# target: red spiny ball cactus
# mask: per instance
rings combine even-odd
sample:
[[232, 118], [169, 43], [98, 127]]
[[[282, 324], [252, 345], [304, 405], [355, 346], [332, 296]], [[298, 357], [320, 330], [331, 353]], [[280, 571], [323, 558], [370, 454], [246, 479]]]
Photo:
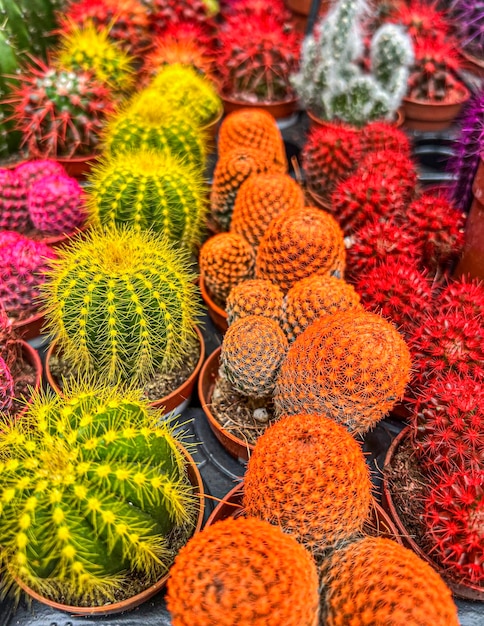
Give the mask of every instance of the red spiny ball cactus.
[[363, 178], [370, 174], [378, 174], [384, 179], [391, 178], [397, 182], [400, 193], [408, 203], [414, 197], [417, 184], [417, 172], [414, 164], [409, 155], [404, 154], [398, 151], [383, 149], [369, 152], [362, 160], [357, 171]]
[[150, 30], [157, 35], [164, 35], [169, 28], [173, 25], [186, 23], [195, 24], [201, 28], [204, 35], [203, 40], [199, 40], [205, 46], [210, 46], [214, 29], [214, 23], [210, 16], [207, 3], [202, 0], [142, 0], [143, 4], [147, 7], [149, 15], [150, 25]]
[[288, 347], [287, 338], [277, 322], [264, 316], [251, 315], [241, 318], [230, 325], [224, 337], [221, 353], [221, 365], [220, 374], [228, 380], [236, 391], [245, 396], [259, 398], [271, 396], [280, 367], [285, 357]]
[[274, 395], [274, 402], [277, 414], [295, 414], [305, 411], [324, 415], [347, 427], [353, 433], [364, 433], [377, 424], [402, 397], [410, 377], [410, 354], [406, 343], [393, 325], [380, 316], [369, 312], [352, 310], [323, 317], [313, 323], [291, 345], [280, 371]]
[[319, 609], [318, 578], [315, 564], [310, 554], [292, 538], [264, 521], [241, 517], [237, 519], [228, 518], [204, 529], [201, 533], [196, 534], [180, 551], [171, 570], [167, 586], [167, 606], [171, 614], [173, 626], [197, 626], [212, 624], [228, 626], [317, 626]]
[[306, 207], [302, 209], [289, 209], [272, 220], [258, 247], [256, 261], [256, 277], [267, 279], [276, 284], [286, 293], [295, 282], [313, 274], [325, 275], [336, 274], [342, 276], [345, 266], [345, 250], [343, 234], [336, 221], [330, 214], [313, 207]]
[[227, 321], [229, 325], [233, 324], [238, 319], [251, 315], [262, 316], [267, 317], [279, 323], [281, 321], [284, 295], [280, 288], [267, 280], [261, 279], [250, 279], [245, 280], [234, 287], [229, 294], [226, 303]]
[[22, 182], [25, 187], [27, 192], [34, 183], [43, 178], [52, 175], [67, 176], [67, 173], [64, 167], [59, 163], [51, 159], [33, 159], [35, 160], [26, 161], [18, 165], [15, 169], [15, 173]]
[[360, 136], [360, 141], [362, 152], [365, 153], [372, 151], [389, 150], [400, 153], [409, 157], [411, 153], [411, 148], [410, 141], [404, 132], [390, 123], [383, 121], [374, 121], [367, 124], [361, 129]]
[[12, 403], [12, 399], [14, 395], [14, 382], [9, 368], [4, 359], [0, 355], [0, 411], [8, 411], [10, 408]]
[[438, 574], [412, 551], [389, 539], [366, 537], [332, 553], [327, 573], [323, 580], [325, 599], [326, 619], [324, 623], [330, 626], [346, 626], [351, 623], [360, 626], [390, 625], [395, 626], [458, 626], [457, 609], [453, 602], [451, 592]]
[[350, 176], [356, 168], [362, 153], [360, 143], [360, 134], [351, 128], [340, 125], [334, 125], [326, 127], [316, 128], [311, 130], [302, 151], [302, 163], [308, 188], [329, 202], [331, 194], [338, 183]]
[[484, 381], [477, 381], [470, 377], [463, 377], [453, 371], [433, 380], [417, 394], [412, 420], [414, 448], [418, 455], [419, 461], [426, 469], [433, 470], [438, 466], [448, 472], [456, 468], [467, 470], [483, 467], [484, 459]]
[[278, 526], [314, 551], [323, 550], [342, 540], [350, 539], [361, 530], [368, 516], [372, 499], [370, 476], [361, 447], [351, 435], [341, 426], [321, 415], [315, 414], [296, 414], [283, 417], [272, 425], [258, 439], [246, 470], [243, 504], [248, 515], [261, 518]]
[[230, 226], [230, 230], [243, 236], [256, 250], [272, 219], [289, 209], [302, 209], [304, 205], [304, 196], [301, 188], [289, 175], [281, 173], [271, 173], [267, 174], [253, 174], [241, 185], [236, 197]]
[[457, 279], [452, 279], [438, 296], [438, 306], [440, 311], [448, 311], [454, 309], [465, 310], [468, 316], [484, 318], [484, 282], [477, 278], [471, 278], [464, 275]]
[[255, 252], [243, 237], [235, 233], [219, 233], [206, 241], [201, 248], [199, 258], [201, 277], [209, 294], [223, 307], [232, 288], [244, 280], [253, 278], [255, 262]]
[[31, 186], [28, 198], [28, 203], [31, 220], [35, 228], [47, 234], [67, 234], [71, 233], [83, 225], [87, 217], [84, 200], [84, 193], [80, 185], [75, 179], [62, 175], [52, 175], [41, 179]]
[[331, 276], [311, 275], [295, 283], [287, 293], [284, 302], [283, 328], [288, 337], [289, 341], [293, 341], [310, 325], [317, 319], [326, 315], [331, 315], [339, 312], [357, 309], [361, 310], [360, 297], [353, 287], [341, 279]]
[[446, 41], [442, 38], [434, 40], [426, 38], [417, 41], [414, 47], [415, 59], [408, 80], [408, 97], [419, 101], [448, 102], [455, 102], [461, 100], [464, 94], [464, 87], [458, 76], [460, 65], [458, 53], [458, 45], [450, 39]]
[[425, 539], [431, 546], [432, 558], [445, 567], [450, 576], [454, 577], [459, 581], [482, 585], [484, 578], [484, 470], [481, 462], [480, 470], [457, 471], [449, 475], [443, 474], [433, 480], [433, 484], [425, 501]]
[[0, 169], [0, 230], [9, 230], [23, 232], [27, 232], [31, 226], [30, 218], [26, 201], [26, 190], [22, 182], [16, 174], [14, 170], [4, 169]]

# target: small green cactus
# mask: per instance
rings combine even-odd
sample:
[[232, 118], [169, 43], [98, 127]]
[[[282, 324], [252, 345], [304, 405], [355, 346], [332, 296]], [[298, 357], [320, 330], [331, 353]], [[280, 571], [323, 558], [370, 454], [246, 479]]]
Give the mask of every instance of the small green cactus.
[[94, 222], [105, 226], [130, 225], [136, 230], [152, 230], [166, 235], [171, 241], [179, 243], [188, 249], [193, 248], [201, 239], [208, 204], [202, 171], [167, 152], [160, 152], [153, 150], [138, 150], [131, 152], [119, 153], [100, 162], [92, 171], [89, 180], [88, 207]]
[[181, 364], [194, 344], [195, 333], [194, 326], [199, 307], [194, 276], [188, 269], [188, 256], [181, 250], [176, 250], [165, 238], [154, 233], [114, 228], [104, 232], [95, 230], [75, 241], [67, 248], [61, 249], [48, 274], [44, 289], [45, 308], [51, 334], [57, 338], [65, 359], [82, 370], [93, 369], [101, 377], [114, 382], [120, 378], [144, 382], [154, 370], [167, 372]]
[[38, 392], [23, 419], [11, 422], [4, 418], [0, 431], [0, 531], [2, 538], [0, 553], [7, 576], [2, 576], [4, 586], [8, 585], [10, 576], [18, 578], [41, 595], [73, 606], [100, 605], [113, 600], [119, 592], [129, 593], [134, 579], [140, 581], [140, 589], [153, 583], [168, 571], [178, 550], [192, 533], [198, 507], [196, 495], [186, 473], [186, 460], [168, 423], [160, 421], [158, 413], [140, 400], [137, 393], [119, 388], [96, 388], [83, 384], [66, 398]]

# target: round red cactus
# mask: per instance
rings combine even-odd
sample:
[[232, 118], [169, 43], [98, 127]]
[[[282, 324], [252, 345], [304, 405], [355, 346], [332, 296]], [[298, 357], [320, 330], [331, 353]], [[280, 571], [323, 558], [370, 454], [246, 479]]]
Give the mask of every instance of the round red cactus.
[[382, 121], [374, 121], [367, 123], [361, 130], [360, 135], [360, 143], [363, 154], [372, 151], [390, 150], [404, 155], [410, 158], [411, 152], [411, 146], [410, 141], [405, 132], [388, 122]]
[[391, 177], [395, 178], [398, 182], [402, 195], [408, 200], [414, 197], [417, 183], [417, 172], [414, 164], [409, 155], [407, 155], [397, 150], [383, 149], [369, 152], [362, 160], [358, 168], [364, 178], [365, 174], [378, 173], [385, 179]]
[[484, 282], [478, 278], [471, 278], [464, 275], [457, 279], [451, 279], [446, 286], [438, 296], [438, 307], [440, 311], [449, 311], [453, 309], [463, 310], [470, 316], [484, 318]]

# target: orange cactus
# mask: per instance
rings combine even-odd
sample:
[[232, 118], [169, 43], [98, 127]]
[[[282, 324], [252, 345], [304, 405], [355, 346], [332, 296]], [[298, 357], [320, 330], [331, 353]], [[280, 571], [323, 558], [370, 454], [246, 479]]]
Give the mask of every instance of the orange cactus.
[[347, 626], [353, 624], [360, 626], [373, 626], [381, 624], [387, 626], [458, 626], [457, 610], [452, 598], [451, 592], [439, 575], [426, 563], [410, 550], [389, 539], [366, 537], [341, 550], [334, 551], [323, 585], [326, 591], [325, 606], [327, 615], [324, 623], [328, 626]]
[[282, 326], [290, 341], [294, 341], [305, 329], [317, 319], [326, 315], [330, 315], [340, 312], [352, 310], [363, 310], [358, 294], [352, 286], [341, 279], [331, 276], [312, 275], [297, 282], [293, 285], [286, 295], [285, 300], [283, 324]]
[[284, 294], [277, 285], [272, 284], [270, 281], [261, 279], [251, 279], [244, 281], [233, 288], [229, 294], [226, 303], [227, 321], [229, 325], [233, 324], [236, 320], [250, 315], [263, 316], [271, 319], [279, 323], [282, 317], [282, 311]]
[[345, 428], [325, 417], [315, 414], [299, 414], [283, 417], [268, 428], [256, 443], [254, 451], [249, 461], [245, 477], [244, 506], [248, 515], [260, 518], [279, 526], [313, 551], [324, 550], [339, 541], [349, 539], [361, 531], [368, 516], [372, 500], [370, 475], [361, 447]]
[[256, 277], [270, 280], [279, 285], [284, 292], [288, 291], [294, 283], [312, 274], [329, 275], [334, 273], [342, 275], [345, 267], [345, 248], [343, 232], [334, 218], [322, 210], [312, 207], [307, 207], [302, 209], [289, 209], [272, 220], [258, 247], [256, 261]]
[[404, 340], [393, 325], [377, 314], [353, 310], [323, 317], [313, 323], [294, 341], [281, 368], [274, 395], [275, 411], [280, 415], [288, 413], [313, 412], [324, 415], [346, 426], [353, 433], [364, 433], [374, 426], [403, 396], [405, 388], [410, 378], [410, 352]]
[[219, 233], [206, 241], [200, 249], [199, 262], [201, 277], [208, 292], [219, 305], [224, 307], [226, 299], [233, 287], [242, 281], [253, 277], [255, 260], [255, 254], [253, 250], [243, 237], [234, 233]]
[[173, 626], [206, 626], [210, 624], [223, 626], [317, 626], [319, 609], [318, 578], [316, 566], [310, 554], [291, 537], [264, 521], [247, 518], [230, 518], [206, 528], [190, 540], [180, 551], [171, 570], [167, 586], [167, 606], [171, 614]]
[[235, 202], [230, 226], [230, 230], [244, 236], [251, 245], [256, 249], [272, 219], [290, 208], [302, 209], [304, 205], [304, 196], [301, 188], [289, 175], [280, 173], [251, 175], [241, 186], [237, 195]]
[[266, 317], [260, 316], [247, 316], [238, 320], [229, 327], [223, 341], [221, 353], [221, 363], [220, 374], [230, 382], [234, 389], [243, 395], [256, 398], [269, 396], [273, 390], [280, 367], [286, 355], [288, 344], [287, 338], [277, 322]]

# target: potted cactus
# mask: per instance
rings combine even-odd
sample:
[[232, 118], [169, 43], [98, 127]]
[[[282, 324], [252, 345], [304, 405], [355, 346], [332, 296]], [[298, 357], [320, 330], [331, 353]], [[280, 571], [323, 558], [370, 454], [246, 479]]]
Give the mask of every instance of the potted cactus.
[[448, 13], [454, 28], [455, 34], [460, 44], [460, 51], [465, 67], [478, 76], [482, 78], [484, 75], [484, 62], [482, 56], [482, 52], [484, 45], [484, 32], [482, 28], [482, 5], [478, 2], [471, 0], [451, 0], [448, 7]]

